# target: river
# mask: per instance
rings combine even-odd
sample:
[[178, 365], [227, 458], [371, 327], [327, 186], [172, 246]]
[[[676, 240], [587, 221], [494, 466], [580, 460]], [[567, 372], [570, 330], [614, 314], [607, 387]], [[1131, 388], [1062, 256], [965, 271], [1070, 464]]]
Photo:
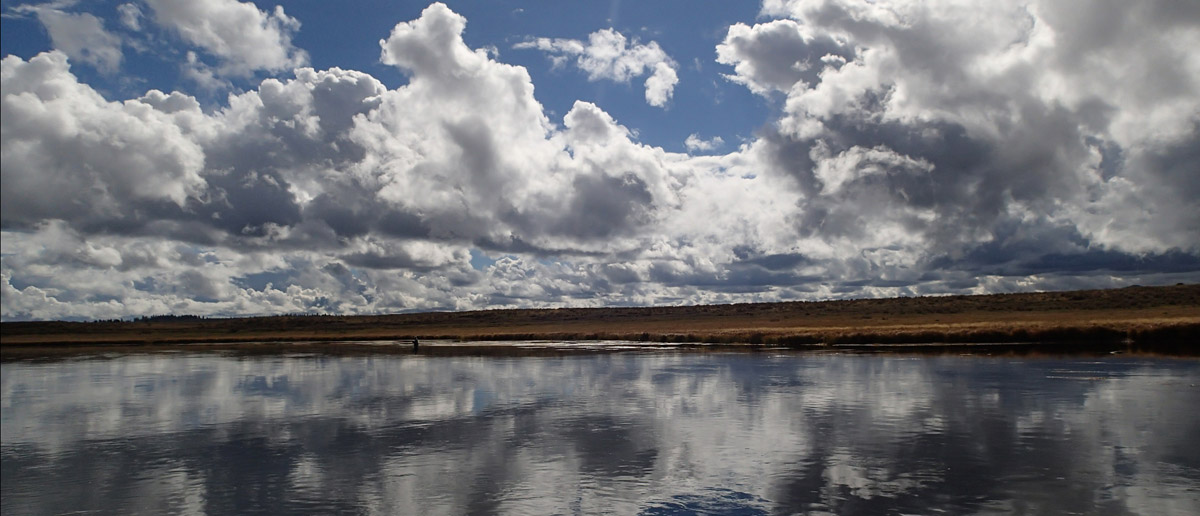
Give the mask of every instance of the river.
[[212, 353], [117, 354], [1, 364], [0, 512], [6, 515], [80, 513], [115, 514], [885, 514], [1200, 514], [1200, 360], [1145, 357], [1013, 357], [681, 351], [590, 352], [560, 356], [285, 355], [258, 356]]

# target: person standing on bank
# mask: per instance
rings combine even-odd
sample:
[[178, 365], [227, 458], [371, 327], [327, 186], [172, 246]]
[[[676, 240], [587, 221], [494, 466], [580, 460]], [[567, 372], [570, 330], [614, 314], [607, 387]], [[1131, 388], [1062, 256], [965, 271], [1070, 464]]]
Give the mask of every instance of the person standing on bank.
[[412, 340], [412, 346], [413, 352], [417, 352], [419, 347], [419, 343], [417, 338], [414, 337]]

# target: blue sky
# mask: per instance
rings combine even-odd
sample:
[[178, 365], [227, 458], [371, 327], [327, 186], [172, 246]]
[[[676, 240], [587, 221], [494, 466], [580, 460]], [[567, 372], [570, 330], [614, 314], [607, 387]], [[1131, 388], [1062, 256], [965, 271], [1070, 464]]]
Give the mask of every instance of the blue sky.
[[1200, 3], [1090, 0], [769, 0], [750, 2], [245, 2], [237, 0], [5, 1], [0, 6], [0, 51], [3, 55], [0, 319], [114, 318], [167, 313], [225, 316], [283, 313], [378, 313], [518, 307], [669, 305], [1049, 290], [1200, 281], [1200, 54]]

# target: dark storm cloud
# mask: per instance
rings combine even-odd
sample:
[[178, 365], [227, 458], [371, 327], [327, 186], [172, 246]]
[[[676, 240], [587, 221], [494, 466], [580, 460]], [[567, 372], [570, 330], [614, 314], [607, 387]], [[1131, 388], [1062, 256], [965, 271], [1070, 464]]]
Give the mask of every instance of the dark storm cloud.
[[474, 187], [484, 191], [502, 191], [504, 178], [497, 176], [498, 158], [496, 147], [488, 127], [481, 119], [468, 119], [457, 123], [446, 123], [442, 126], [453, 142], [461, 149], [461, 157], [466, 174]]
[[470, 244], [485, 251], [507, 254], [528, 255], [536, 257], [606, 257], [608, 253], [597, 251], [590, 251], [566, 247], [546, 247], [533, 244], [525, 240], [518, 235], [509, 235], [498, 237], [487, 236], [474, 239]]
[[608, 282], [622, 285], [636, 283], [640, 282], [642, 278], [638, 272], [630, 267], [617, 264], [607, 264], [601, 268], [607, 285]]
[[[323, 266], [320, 270], [328, 274], [340, 283], [342, 287], [346, 290], [367, 298], [368, 303], [373, 296], [370, 292], [370, 286], [364, 281], [358, 277], [348, 268], [343, 264], [334, 262]], [[337, 306], [330, 306], [326, 305], [332, 311], [337, 311]]]
[[826, 34], [812, 35], [805, 27], [791, 20], [776, 20], [751, 27], [741, 24], [731, 26], [724, 41], [717, 47], [718, 63], [734, 65], [737, 73], [730, 78], [746, 85], [753, 90], [761, 93], [773, 90], [786, 92], [799, 82], [815, 83], [820, 81], [819, 73], [827, 66], [837, 67], [855, 58], [853, 47]]
[[[928, 223], [912, 218], [906, 219], [910, 230], [927, 232], [931, 240], [941, 247], [961, 241], [963, 230], [991, 227], [1013, 200], [1037, 205], [1053, 201], [1057, 194], [1070, 187], [1059, 172], [1072, 165], [1060, 156], [1063, 152], [1083, 153], [1082, 146], [1073, 141], [1057, 147], [1054, 140], [1062, 140], [1054, 125], [1043, 120], [1030, 121], [1030, 126], [1051, 135], [1042, 140], [1014, 128], [1014, 138], [994, 141], [971, 137], [962, 125], [945, 122], [910, 124], [876, 122], [871, 114], [850, 117], [835, 116], [824, 122], [827, 132], [812, 140], [796, 140], [777, 134], [763, 134], [775, 168], [794, 180], [804, 197], [796, 220], [800, 233], [833, 236], [852, 235], [876, 215], [878, 209], [893, 206], [933, 210], [938, 216]], [[834, 189], [817, 174], [820, 163], [813, 160], [814, 151], [822, 157], [849, 156], [854, 160], [833, 165], [841, 177]]]
[[653, 282], [668, 286], [701, 288], [724, 293], [744, 293], [759, 292], [769, 287], [790, 287], [822, 282], [822, 277], [799, 274], [790, 267], [779, 267], [772, 269], [755, 262], [734, 262], [711, 272], [702, 272], [680, 267], [676, 263], [666, 262], [652, 262], [648, 269], [648, 279]]
[[178, 286], [185, 295], [189, 295], [199, 302], [216, 302], [224, 296], [224, 292], [220, 288], [219, 283], [215, 282], [198, 270], [194, 269], [181, 273], [179, 279], [180, 282]]
[[[963, 20], [940, 10], [909, 10], [907, 6], [828, 1], [773, 3], [773, 12], [794, 17], [806, 30], [824, 32], [858, 51], [843, 68], [825, 70], [809, 84], [789, 92], [781, 122], [763, 128], [760, 141], [769, 168], [790, 180], [799, 197], [787, 219], [802, 238], [870, 240], [881, 223], [891, 225], [893, 233], [922, 243], [903, 250], [917, 268], [958, 268], [978, 274], [1020, 275], [1102, 273], [1191, 272], [1200, 235], [1188, 221], [1200, 215], [1196, 168], [1196, 113], [1168, 115], [1153, 111], [1155, 103], [1182, 98], [1181, 84], [1200, 87], [1194, 74], [1180, 73], [1179, 60], [1187, 60], [1171, 39], [1146, 27], [1196, 34], [1200, 17], [1162, 20], [1163, 6], [1114, 5], [1102, 14], [1064, 18], [1071, 9], [1058, 3], [1026, 10], [998, 3], [980, 18]], [[757, 69], [810, 56], [806, 48], [774, 45], [785, 55], [729, 52], [728, 63], [737, 65], [739, 83], [761, 84]], [[1083, 83], [1110, 74], [1128, 56], [1145, 72], [1129, 90], [1091, 86], [1068, 92], [1046, 89], [1045, 76]], [[889, 279], [849, 258], [841, 263], [843, 291], [864, 285], [894, 287], [943, 274], [936, 273]], [[1140, 112], [1167, 117], [1183, 132], [1134, 142], [1127, 132]], [[777, 42], [778, 21], [729, 32], [744, 45]], [[1033, 45], [1053, 29], [1056, 43], [1026, 63], [1003, 60], [1013, 46]], [[1116, 237], [1132, 224], [1146, 224], [1136, 238]], [[876, 279], [852, 279], [860, 274]]]
[[1179, 195], [1180, 209], [1189, 210], [1192, 215], [1200, 216], [1200, 163], [1200, 115], [1198, 115], [1191, 127], [1190, 131], [1177, 140], [1149, 150], [1142, 158], [1147, 172], [1164, 185], [1169, 185]]
[[644, 181], [632, 174], [616, 177], [600, 174], [578, 176], [573, 185], [574, 197], [568, 205], [571, 211], [554, 224], [553, 231], [585, 240], [604, 238], [633, 229], [647, 222], [651, 208], [652, 197]]
[[292, 226], [300, 221], [300, 209], [294, 198], [287, 190], [288, 185], [275, 174], [268, 172], [246, 171], [236, 171], [221, 175], [208, 177], [209, 190], [211, 197], [204, 207], [209, 216], [202, 219], [211, 221], [213, 225], [231, 235], [246, 236], [265, 236], [268, 223], [280, 226]]
[[1141, 255], [1101, 250], [1089, 250], [1072, 253], [1027, 252], [1018, 254], [1008, 249], [999, 249], [991, 245], [982, 245], [957, 261], [941, 258], [932, 263], [932, 267], [954, 267], [980, 274], [1019, 276], [1039, 274], [1081, 275], [1101, 273], [1119, 274], [1180, 273], [1191, 273], [1200, 272], [1200, 257], [1192, 254], [1176, 251], [1157, 254]]
[[803, 255], [796, 253], [782, 253], [778, 254], [770, 254], [751, 258], [747, 256], [739, 256], [742, 260], [736, 263], [757, 266], [770, 271], [776, 271], [793, 269], [798, 266], [812, 263], [812, 261]]
[[[312, 200], [305, 208], [305, 216], [322, 221], [339, 236], [348, 237], [356, 237], [368, 234], [373, 228], [374, 223], [379, 222], [371, 220], [376, 212], [372, 210], [373, 206], [364, 206], [358, 203], [346, 202], [345, 198], [340, 198], [327, 192]], [[402, 214], [395, 214], [396, 220], [391, 224], [380, 224], [380, 229], [399, 234], [412, 233], [414, 229], [419, 229], [420, 221], [418, 217], [411, 221], [405, 221]]]
[[439, 264], [433, 264], [425, 263], [401, 251], [390, 251], [386, 253], [365, 252], [346, 254], [339, 257], [344, 261], [352, 266], [373, 269], [401, 269], [419, 272], [429, 272], [438, 268]]

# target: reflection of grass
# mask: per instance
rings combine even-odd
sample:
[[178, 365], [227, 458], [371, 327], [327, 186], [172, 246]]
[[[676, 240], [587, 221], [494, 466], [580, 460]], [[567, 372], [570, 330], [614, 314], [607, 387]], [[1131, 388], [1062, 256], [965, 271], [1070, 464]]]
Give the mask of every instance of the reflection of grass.
[[17, 346], [119, 344], [135, 345], [185, 343], [382, 340], [412, 338], [463, 340], [574, 340], [615, 339], [649, 342], [692, 342], [826, 347], [871, 344], [1044, 342], [1110, 346], [1168, 346], [1175, 351], [1200, 352], [1193, 342], [1200, 342], [1200, 285], [1164, 287], [1135, 287], [1111, 290], [841, 301], [639, 308], [512, 310], [372, 316], [290, 316], [205, 320], [75, 323], [58, 322], [2, 323], [0, 330], [6, 352]]

